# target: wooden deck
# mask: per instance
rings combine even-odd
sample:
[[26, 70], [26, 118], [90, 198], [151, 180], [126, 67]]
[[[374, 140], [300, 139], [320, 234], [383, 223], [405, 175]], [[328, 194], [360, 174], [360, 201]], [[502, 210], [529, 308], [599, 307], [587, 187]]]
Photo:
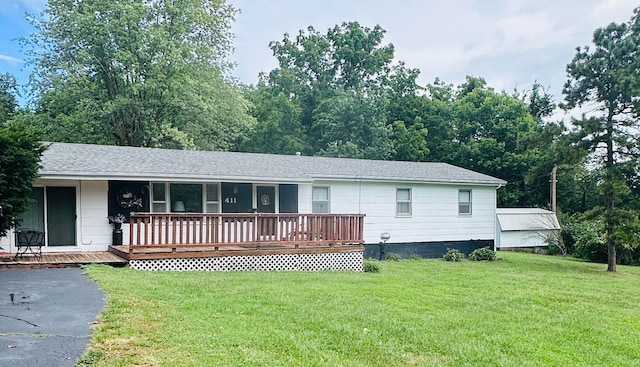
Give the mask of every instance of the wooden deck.
[[130, 218], [129, 245], [118, 245], [110, 246], [109, 251], [127, 260], [211, 257], [319, 253], [339, 253], [364, 251], [363, 230], [363, 214], [280, 214], [258, 213], [244, 214], [240, 213], [228, 214], [194, 213], [132, 213]]
[[66, 253], [43, 253], [41, 259], [32, 255], [26, 255], [13, 261], [14, 254], [0, 254], [0, 268], [45, 268], [68, 267], [76, 267], [91, 264], [105, 264], [113, 266], [125, 266], [129, 261], [110, 252], [68, 252]]

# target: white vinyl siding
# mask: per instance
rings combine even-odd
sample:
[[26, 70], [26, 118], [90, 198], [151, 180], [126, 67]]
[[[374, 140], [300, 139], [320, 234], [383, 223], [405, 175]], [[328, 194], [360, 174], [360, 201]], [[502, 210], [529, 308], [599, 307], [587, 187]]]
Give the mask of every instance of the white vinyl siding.
[[473, 188], [473, 216], [462, 216], [458, 214], [458, 191], [467, 187], [450, 184], [415, 184], [411, 186], [412, 212], [410, 217], [396, 215], [396, 189], [401, 187], [397, 183], [373, 182], [352, 183], [348, 182], [331, 182], [327, 180], [325, 185], [331, 185], [331, 213], [364, 213], [364, 242], [371, 244], [380, 242], [380, 233], [385, 232], [391, 233], [390, 243], [415, 242], [464, 241], [483, 239], [493, 240], [495, 236], [495, 226], [496, 188], [492, 186], [478, 186]]

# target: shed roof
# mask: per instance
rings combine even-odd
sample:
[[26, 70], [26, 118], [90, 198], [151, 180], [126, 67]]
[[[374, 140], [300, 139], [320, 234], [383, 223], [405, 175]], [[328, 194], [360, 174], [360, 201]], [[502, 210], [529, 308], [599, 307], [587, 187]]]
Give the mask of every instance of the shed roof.
[[538, 208], [497, 208], [496, 213], [498, 222], [502, 231], [523, 231], [546, 230], [556, 230], [560, 229], [560, 225], [554, 212]]
[[229, 152], [173, 150], [164, 149], [65, 143], [52, 143], [43, 156], [40, 174], [43, 179], [71, 178], [80, 179], [140, 179], [151, 180], [155, 179], [192, 180], [226, 180], [264, 182], [272, 181], [307, 182], [322, 179], [401, 181], [412, 181], [436, 183], [457, 183], [499, 186], [507, 183], [503, 180], [446, 163], [389, 161], [285, 155]]

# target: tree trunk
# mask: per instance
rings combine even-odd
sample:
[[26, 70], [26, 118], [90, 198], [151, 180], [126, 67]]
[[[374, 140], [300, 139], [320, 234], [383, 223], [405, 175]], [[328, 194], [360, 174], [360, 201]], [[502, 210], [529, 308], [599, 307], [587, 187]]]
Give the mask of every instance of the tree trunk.
[[610, 113], [607, 120], [607, 130], [606, 135], [607, 155], [605, 165], [605, 188], [604, 192], [605, 210], [605, 228], [607, 241], [608, 264], [607, 271], [612, 272], [617, 272], [616, 265], [617, 259], [614, 238], [615, 225], [614, 210], [615, 193], [614, 184], [615, 186], [614, 157], [613, 132], [614, 131], [612, 114]]
[[605, 189], [605, 201], [606, 205], [605, 218], [605, 225], [607, 248], [608, 260], [608, 264], [607, 271], [612, 272], [617, 272], [616, 265], [617, 260], [615, 243], [613, 239], [614, 229], [615, 225], [613, 216], [614, 204], [613, 206], [614, 197], [613, 188], [614, 187], [610, 186]]
[[617, 272], [616, 264], [617, 258], [616, 254], [615, 243], [611, 240], [607, 240], [608, 254], [608, 264], [607, 271], [610, 272]]

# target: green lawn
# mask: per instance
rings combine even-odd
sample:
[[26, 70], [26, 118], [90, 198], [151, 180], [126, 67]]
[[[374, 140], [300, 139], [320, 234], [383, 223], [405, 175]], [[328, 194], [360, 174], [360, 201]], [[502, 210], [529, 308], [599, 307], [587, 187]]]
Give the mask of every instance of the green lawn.
[[94, 330], [92, 345], [82, 365], [105, 366], [515, 366], [640, 366], [640, 268], [619, 266], [616, 274], [606, 273], [606, 265], [585, 263], [571, 259], [529, 254], [501, 252], [497, 262], [446, 262], [438, 260], [407, 260], [381, 263], [381, 273], [314, 272], [148, 272], [97, 266], [86, 267], [87, 272], [108, 293], [107, 306]]

